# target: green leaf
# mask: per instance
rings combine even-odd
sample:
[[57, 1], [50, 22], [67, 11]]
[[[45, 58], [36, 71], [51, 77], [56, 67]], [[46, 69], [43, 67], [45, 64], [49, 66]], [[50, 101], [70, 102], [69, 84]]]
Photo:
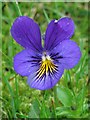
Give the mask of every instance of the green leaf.
[[58, 107], [57, 106], [56, 111], [57, 116], [65, 116], [66, 114], [67, 117], [78, 118], [78, 116], [77, 111], [70, 110], [72, 109], [69, 107]]
[[59, 115], [63, 115], [67, 113], [68, 113], [68, 108], [66, 107], [57, 107], [56, 109], [56, 113], [59, 117]]
[[34, 100], [32, 104], [30, 109], [29, 116], [31, 118], [39, 118], [39, 111], [40, 113], [39, 106], [39, 102], [36, 98], [36, 100]]
[[73, 102], [73, 98], [74, 100], [73, 95], [73, 94], [71, 90], [69, 88], [61, 87], [57, 87], [57, 96], [58, 98], [64, 106], [72, 106]]
[[40, 112], [40, 118], [50, 118], [51, 114], [49, 109], [48, 106], [47, 106], [44, 104], [42, 104]]
[[86, 86], [84, 86], [80, 91], [77, 96], [76, 100], [77, 102], [77, 107], [79, 108], [77, 108], [80, 113], [81, 111], [81, 114], [84, 110], [85, 100], [84, 102], [85, 98], [85, 97], [87, 90]]

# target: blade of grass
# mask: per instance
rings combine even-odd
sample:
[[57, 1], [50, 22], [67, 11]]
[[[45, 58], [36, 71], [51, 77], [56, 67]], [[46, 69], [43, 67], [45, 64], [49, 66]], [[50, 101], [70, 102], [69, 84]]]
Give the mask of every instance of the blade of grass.
[[50, 22], [50, 20], [48, 16], [48, 14], [47, 14], [45, 9], [43, 9], [43, 12], [48, 23]]
[[12, 112], [13, 115], [12, 115], [15, 119], [16, 117], [16, 113], [15, 104], [14, 97], [14, 93], [9, 83], [7, 78], [5, 78], [3, 79], [7, 86], [10, 94], [11, 96], [11, 100]]
[[16, 106], [16, 110], [19, 111], [19, 93], [18, 82], [18, 78], [16, 76], [15, 82], [16, 92], [16, 96], [15, 94], [16, 98], [16, 102], [15, 100]]
[[20, 8], [18, 4], [18, 2], [19, 1], [15, 0], [16, 4], [19, 14], [19, 16], [23, 16], [22, 15]]

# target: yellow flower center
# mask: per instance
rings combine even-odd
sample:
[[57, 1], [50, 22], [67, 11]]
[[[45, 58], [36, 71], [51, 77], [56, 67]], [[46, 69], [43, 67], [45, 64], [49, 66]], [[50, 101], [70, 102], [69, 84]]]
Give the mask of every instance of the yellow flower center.
[[52, 73], [57, 70], [57, 67], [53, 62], [49, 55], [46, 56], [42, 56], [42, 60], [39, 70], [37, 72], [37, 77], [38, 79], [44, 75], [44, 74], [47, 75], [48, 75], [48, 73], [54, 74]]

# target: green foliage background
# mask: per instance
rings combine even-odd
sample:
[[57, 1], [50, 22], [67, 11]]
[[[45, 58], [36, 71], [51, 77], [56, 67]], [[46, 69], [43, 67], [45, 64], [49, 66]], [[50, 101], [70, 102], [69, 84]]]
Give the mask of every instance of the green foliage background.
[[[89, 116], [88, 101], [89, 103], [88, 97], [90, 94], [88, 90], [88, 12], [88, 3], [75, 3], [53, 2], [45, 2], [47, 3], [41, 2], [31, 2], [25, 3], [27, 2], [22, 2], [17, 4], [14, 2], [3, 2], [1, 6], [2, 6], [2, 84], [0, 84], [1, 87], [2, 85], [2, 94], [0, 97], [0, 101], [2, 101], [1, 109], [2, 117], [3, 118], [9, 118], [7, 119], [16, 118], [86, 118]], [[10, 29], [13, 22], [16, 18], [17, 17], [21, 15], [26, 15], [32, 18], [38, 23], [43, 34], [45, 31], [49, 21], [53, 19], [58, 19], [65, 16], [69, 16], [70, 17], [74, 20], [76, 29], [75, 28], [75, 33], [73, 37], [72, 38], [80, 47], [82, 53], [82, 57], [78, 65], [74, 68], [70, 70], [65, 71], [64, 74], [56, 86], [52, 89], [44, 91], [34, 90], [36, 89], [31, 89], [27, 84], [27, 78], [17, 75], [13, 69], [13, 57], [19, 52], [23, 49], [21, 46], [14, 41], [10, 34]]]

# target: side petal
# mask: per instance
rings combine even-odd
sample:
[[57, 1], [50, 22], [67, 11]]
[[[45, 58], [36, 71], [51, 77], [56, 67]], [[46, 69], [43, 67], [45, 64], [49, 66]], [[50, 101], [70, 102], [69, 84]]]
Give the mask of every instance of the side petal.
[[11, 34], [12, 36], [16, 41], [18, 43], [25, 48], [30, 48], [34, 50], [39, 51], [42, 49], [41, 42], [41, 35], [40, 30], [38, 24], [37, 24], [30, 18], [26, 16], [21, 16], [17, 18], [14, 22], [11, 28]]
[[61, 18], [61, 19], [57, 21], [58, 20], [52, 20], [49, 24], [46, 31], [45, 38], [45, 46], [44, 46], [46, 50], [50, 50], [57, 46], [61, 41], [68, 39], [70, 39], [74, 33], [74, 26], [75, 28], [73, 20], [71, 18], [65, 17], [63, 18]]
[[38, 69], [38, 65], [41, 60], [41, 56], [38, 54], [37, 54], [31, 50], [25, 50], [27, 49], [24, 50], [17, 54], [14, 58], [14, 70], [19, 74], [22, 76], [27, 76], [31, 74], [36, 70]]
[[65, 40], [67, 41], [62, 41], [59, 45], [52, 50], [53, 51], [53, 55], [52, 60], [53, 58], [56, 62], [57, 61], [64, 66], [65, 69], [70, 69], [74, 67], [76, 65], [77, 65], [81, 57], [81, 52], [79, 47], [76, 43], [76, 42], [69, 40]]
[[27, 84], [28, 83], [29, 84], [31, 88], [33, 88], [41, 90], [45, 90], [50, 89], [55, 86], [60, 79], [64, 71], [63, 66], [61, 65], [58, 66], [58, 71], [56, 73], [45, 75], [42, 77], [38, 79], [36, 79], [36, 74], [35, 73], [31, 74], [30, 75], [28, 78]]

